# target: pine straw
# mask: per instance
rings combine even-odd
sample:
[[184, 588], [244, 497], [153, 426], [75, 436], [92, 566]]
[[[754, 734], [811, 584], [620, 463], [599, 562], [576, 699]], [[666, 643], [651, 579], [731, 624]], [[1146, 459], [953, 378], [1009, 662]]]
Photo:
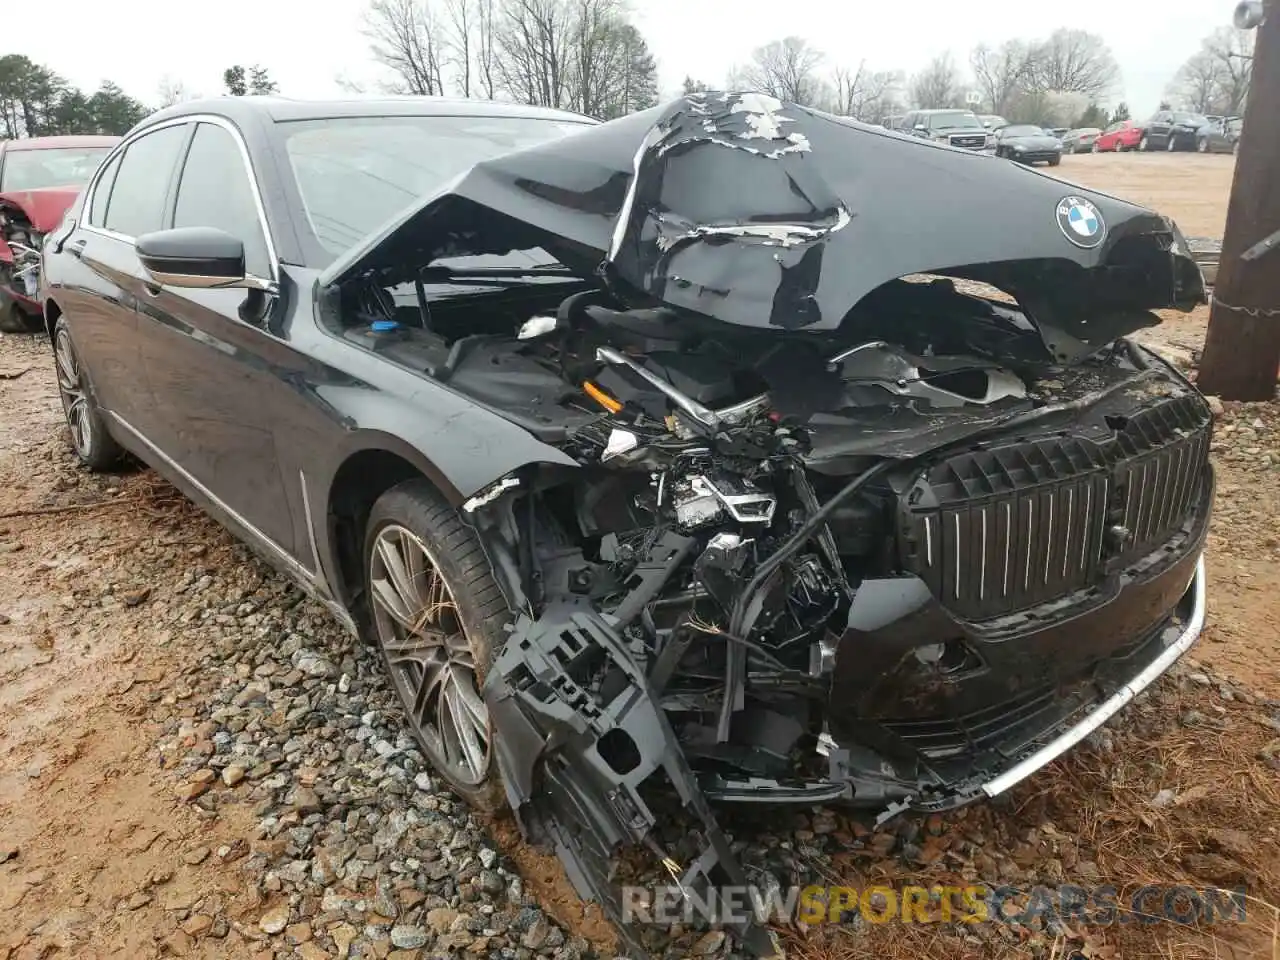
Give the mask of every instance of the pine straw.
[[[1258, 755], [1262, 747], [1276, 739], [1278, 731], [1267, 722], [1276, 706], [1223, 700], [1215, 681], [1209, 688], [1189, 681], [1184, 673], [1161, 684], [1113, 722], [1114, 749], [1106, 753], [1085, 745], [1015, 789], [1010, 803], [982, 804], [931, 821], [918, 840], [930, 865], [852, 851], [827, 882], [853, 885], [959, 885], [967, 882], [1008, 883], [1022, 889], [1055, 882], [1043, 872], [1047, 860], [1066, 861], [1060, 882], [1079, 886], [1112, 885], [1122, 907], [1146, 884], [1247, 889], [1246, 921], [1184, 926], [1160, 916], [1090, 928], [1078, 919], [1037, 931], [1005, 925], [862, 923], [787, 932], [788, 955], [805, 960], [887, 960], [914, 958], [1024, 957], [1057, 960], [1094, 957], [1133, 960], [1183, 960], [1280, 957], [1280, 772]], [[1028, 871], [1027, 877], [1009, 881], [983, 873], [973, 862], [982, 851], [1001, 864], [1007, 855]], [[1078, 861], [1096, 863], [1097, 877], [1088, 878], [1067, 866]], [[1190, 710], [1220, 727], [1182, 724]], [[1168, 804], [1152, 805], [1161, 789], [1174, 791]]]

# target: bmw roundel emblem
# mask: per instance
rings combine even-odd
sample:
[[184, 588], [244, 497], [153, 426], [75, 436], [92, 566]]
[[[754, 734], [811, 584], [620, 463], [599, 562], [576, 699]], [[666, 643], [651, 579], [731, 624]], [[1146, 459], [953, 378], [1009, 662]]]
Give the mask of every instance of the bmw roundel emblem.
[[1067, 196], [1059, 202], [1056, 209], [1058, 224], [1065, 237], [1072, 243], [1083, 248], [1092, 248], [1101, 243], [1105, 236], [1105, 224], [1101, 213], [1093, 203], [1086, 199], [1074, 196]]

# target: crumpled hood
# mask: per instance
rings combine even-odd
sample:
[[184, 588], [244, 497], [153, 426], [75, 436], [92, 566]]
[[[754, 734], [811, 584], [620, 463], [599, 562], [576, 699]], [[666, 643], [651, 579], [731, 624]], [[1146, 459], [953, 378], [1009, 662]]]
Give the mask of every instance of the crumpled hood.
[[1037, 324], [1096, 345], [1155, 322], [1148, 310], [1169, 307], [1185, 309], [1204, 301], [1204, 283], [1173, 222], [1147, 209], [983, 154], [948, 148], [755, 94], [706, 93], [689, 96], [541, 145], [478, 164], [334, 263], [320, 280], [325, 285], [375, 273], [385, 282], [403, 282], [437, 257], [502, 253], [540, 247], [577, 272], [599, 271], [619, 298], [637, 304], [657, 302], [726, 322], [764, 329], [831, 331], [872, 290], [903, 275], [938, 273], [989, 282], [1015, 295]]
[[0, 194], [0, 204], [8, 203], [22, 211], [37, 232], [46, 233], [52, 231], [61, 221], [66, 211], [74, 202], [82, 188], [75, 186], [11, 191]]

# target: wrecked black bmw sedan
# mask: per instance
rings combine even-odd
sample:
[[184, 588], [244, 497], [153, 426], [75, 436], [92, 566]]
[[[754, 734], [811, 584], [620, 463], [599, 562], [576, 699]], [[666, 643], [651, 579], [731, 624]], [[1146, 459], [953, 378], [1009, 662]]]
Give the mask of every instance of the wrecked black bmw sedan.
[[[1203, 279], [1174, 223], [1150, 211], [1016, 166], [751, 94], [699, 94], [605, 124], [538, 108], [420, 99], [317, 104], [249, 97], [183, 104], [150, 117], [117, 148], [45, 247], [43, 305], [74, 449], [89, 467], [105, 467], [125, 448], [150, 463], [379, 648], [424, 752], [462, 796], [484, 809], [508, 803], [528, 836], [552, 844], [580, 892], [616, 912], [612, 863], [625, 847], [648, 849], [687, 890], [742, 881], [715, 805], [853, 803], [886, 818], [904, 810], [942, 810], [1004, 792], [1108, 720], [1196, 641], [1204, 618], [1203, 549], [1212, 496], [1209, 408], [1186, 379], [1127, 335], [1204, 301]], [[654, 840], [654, 791], [673, 792], [702, 826], [701, 855], [681, 863]], [[767, 952], [767, 936], [743, 927], [748, 946]]]

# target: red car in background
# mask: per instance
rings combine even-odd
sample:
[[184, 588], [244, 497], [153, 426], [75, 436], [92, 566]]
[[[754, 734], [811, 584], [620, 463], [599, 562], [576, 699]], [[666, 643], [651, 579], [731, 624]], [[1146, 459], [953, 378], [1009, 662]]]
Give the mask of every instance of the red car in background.
[[1108, 126], [1093, 142], [1091, 151], [1095, 153], [1104, 152], [1120, 152], [1137, 149], [1138, 144], [1142, 135], [1142, 125], [1134, 121], [1126, 120], [1115, 122]]
[[0, 330], [15, 332], [39, 327], [40, 308], [36, 299], [42, 238], [57, 226], [73, 200], [120, 138], [112, 136], [53, 136], [0, 142]]

